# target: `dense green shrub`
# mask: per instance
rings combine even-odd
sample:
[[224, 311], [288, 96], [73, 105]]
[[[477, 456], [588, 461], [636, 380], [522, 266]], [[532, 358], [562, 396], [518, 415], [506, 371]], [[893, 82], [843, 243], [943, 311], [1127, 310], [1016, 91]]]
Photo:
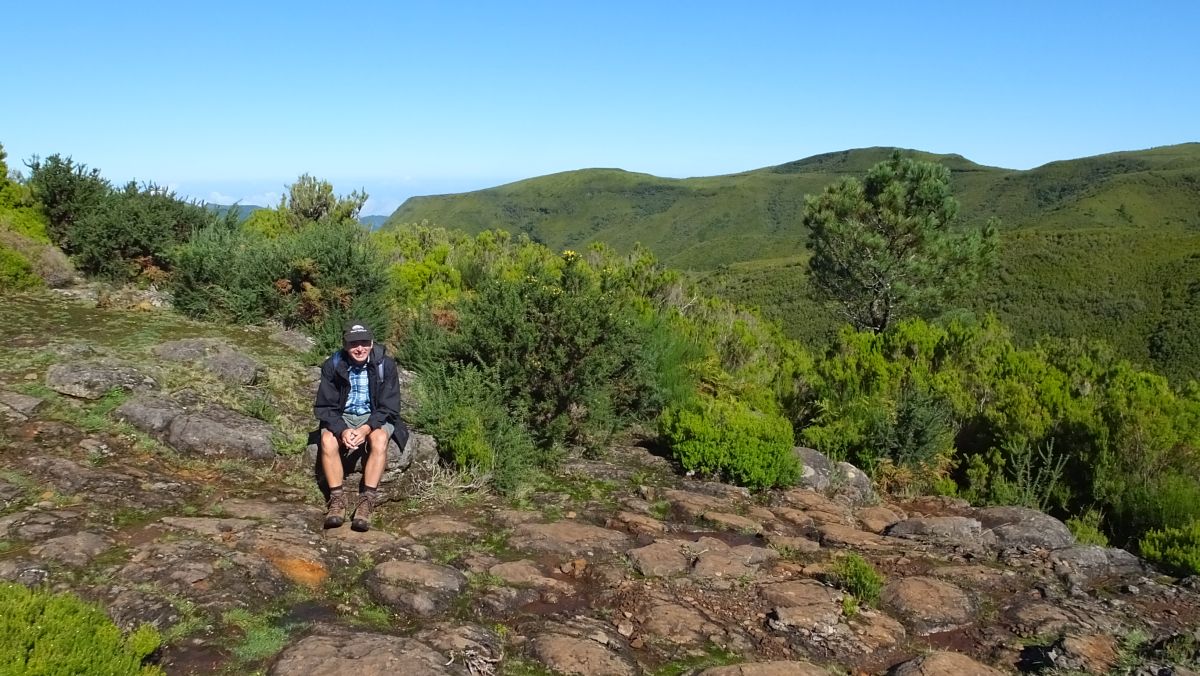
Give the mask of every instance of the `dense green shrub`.
[[145, 659], [158, 649], [160, 638], [152, 627], [145, 625], [125, 638], [102, 610], [68, 594], [52, 594], [45, 591], [5, 583], [0, 585], [0, 664], [6, 673], [53, 676], [83, 674], [161, 674], [158, 666], [144, 665]]
[[791, 426], [780, 416], [756, 411], [737, 401], [704, 397], [688, 408], [668, 408], [660, 418], [660, 432], [684, 470], [754, 488], [764, 488], [789, 485], [797, 480], [801, 468], [793, 449], [794, 443]]
[[594, 446], [604, 442], [621, 423], [642, 412], [652, 378], [642, 358], [640, 333], [635, 317], [620, 295], [603, 290], [598, 274], [574, 252], [566, 252], [559, 271], [547, 270], [539, 277], [528, 275], [516, 280], [496, 279], [487, 283], [459, 308], [456, 355], [463, 363], [473, 363], [496, 373], [506, 399], [524, 410], [526, 427], [544, 448], [560, 443]]
[[212, 224], [216, 216], [199, 204], [182, 200], [173, 193], [151, 184], [139, 186], [131, 182], [121, 190], [111, 192], [95, 206], [77, 216], [68, 230], [70, 250], [80, 268], [87, 273], [119, 281], [131, 281], [142, 277], [150, 282], [161, 282], [165, 280], [172, 250], [202, 228]]
[[1140, 541], [1139, 545], [1142, 556], [1148, 560], [1159, 564], [1173, 573], [1183, 576], [1200, 574], [1200, 520], [1194, 520], [1184, 527], [1149, 530]]

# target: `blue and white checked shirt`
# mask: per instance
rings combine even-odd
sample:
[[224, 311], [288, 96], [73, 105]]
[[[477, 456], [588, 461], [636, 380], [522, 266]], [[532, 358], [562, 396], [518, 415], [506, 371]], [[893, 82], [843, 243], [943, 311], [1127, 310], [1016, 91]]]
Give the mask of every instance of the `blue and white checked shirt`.
[[357, 415], [363, 415], [371, 412], [367, 363], [360, 366], [351, 365], [348, 370], [351, 387], [347, 400], [344, 412]]

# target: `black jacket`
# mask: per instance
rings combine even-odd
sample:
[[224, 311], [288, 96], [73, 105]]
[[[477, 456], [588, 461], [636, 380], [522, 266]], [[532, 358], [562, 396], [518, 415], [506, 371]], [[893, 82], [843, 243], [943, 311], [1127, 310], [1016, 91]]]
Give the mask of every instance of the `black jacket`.
[[[367, 423], [372, 430], [380, 428], [385, 422], [392, 423], [398, 435], [404, 427], [399, 417], [400, 393], [396, 362], [386, 355], [383, 346], [376, 344], [368, 358], [367, 366], [371, 411]], [[352, 360], [343, 350], [325, 360], [321, 368], [321, 376], [314, 406], [314, 413], [321, 427], [339, 436], [347, 427], [342, 415], [351, 389], [348, 372]], [[383, 365], [381, 381], [378, 366], [381, 361]]]

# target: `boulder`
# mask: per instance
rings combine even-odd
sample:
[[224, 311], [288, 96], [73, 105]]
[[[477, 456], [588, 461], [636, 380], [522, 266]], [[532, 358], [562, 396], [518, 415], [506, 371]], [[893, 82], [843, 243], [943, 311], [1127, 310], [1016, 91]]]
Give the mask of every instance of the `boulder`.
[[113, 413], [114, 417], [124, 421], [145, 432], [152, 435], [160, 435], [166, 430], [173, 419], [185, 411], [184, 407], [167, 398], [159, 396], [140, 395], [123, 402]]
[[670, 541], [658, 541], [649, 545], [629, 550], [627, 555], [635, 570], [647, 577], [668, 577], [686, 572], [690, 565], [689, 557], [684, 554], [679, 543]]
[[0, 391], [0, 403], [8, 407], [16, 412], [27, 416], [33, 413], [43, 403], [43, 399], [14, 392], [6, 391]]
[[623, 533], [588, 524], [571, 521], [561, 521], [552, 523], [529, 523], [518, 525], [509, 543], [511, 547], [520, 550], [551, 553], [571, 556], [584, 555], [591, 555], [598, 552], [614, 553], [624, 551], [629, 543], [627, 536]]
[[[394, 437], [389, 440], [385, 470], [381, 482], [390, 483], [402, 476], [410, 468], [431, 468], [439, 461], [437, 442], [431, 436], [409, 429], [409, 434], [403, 450], [396, 443]], [[362, 466], [366, 456], [362, 449], [343, 455], [343, 470], [345, 479], [348, 484], [356, 482], [361, 475]], [[309, 442], [305, 450], [306, 461], [314, 470], [318, 477], [323, 474], [319, 462], [319, 430], [309, 434]]]
[[817, 491], [836, 496], [852, 504], [862, 504], [873, 502], [876, 498], [870, 478], [863, 472], [849, 463], [834, 461], [814, 449], [798, 446], [793, 451], [803, 466], [799, 485]]
[[165, 441], [180, 453], [210, 456], [227, 456], [252, 459], [273, 459], [276, 453], [271, 439], [273, 431], [270, 425], [262, 421], [228, 409], [212, 408], [202, 411], [177, 415], [168, 424]]
[[886, 530], [888, 536], [962, 547], [970, 549], [978, 549], [983, 546], [982, 525], [980, 521], [971, 518], [956, 516], [944, 516], [940, 517], [916, 517], [897, 522]]
[[1075, 546], [1053, 551], [1050, 559], [1056, 573], [1074, 593], [1086, 592], [1104, 583], [1134, 576], [1140, 577], [1148, 571], [1145, 564], [1135, 556], [1124, 550], [1113, 548], [1106, 548], [1094, 546]]
[[1033, 509], [1011, 506], [983, 508], [977, 511], [977, 517], [985, 529], [989, 529], [994, 539], [989, 545], [999, 551], [1014, 550], [1025, 552], [1034, 549], [1054, 550], [1074, 545], [1074, 538], [1067, 526], [1057, 519]]
[[556, 673], [586, 676], [601, 674], [608, 676], [633, 676], [640, 672], [633, 661], [621, 652], [610, 647], [608, 642], [602, 643], [593, 638], [571, 636], [558, 633], [546, 633], [532, 639], [532, 650], [536, 658]]

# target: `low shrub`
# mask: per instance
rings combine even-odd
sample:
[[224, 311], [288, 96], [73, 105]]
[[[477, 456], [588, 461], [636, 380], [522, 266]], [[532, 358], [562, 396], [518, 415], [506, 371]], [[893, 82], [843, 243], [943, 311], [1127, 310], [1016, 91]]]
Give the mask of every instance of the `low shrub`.
[[466, 470], [477, 476], [486, 476], [500, 492], [510, 495], [516, 494], [532, 483], [539, 467], [551, 466], [555, 459], [544, 449], [537, 448], [528, 434], [515, 420], [521, 419], [505, 406], [495, 379], [480, 369], [470, 366], [453, 370], [443, 367], [423, 372], [416, 389], [417, 401], [409, 421], [438, 439], [441, 452], [461, 470]]
[[33, 264], [19, 252], [0, 244], [0, 290], [23, 290], [33, 288], [42, 285], [42, 280], [35, 274]]
[[1138, 545], [1143, 557], [1152, 562], [1159, 564], [1174, 574], [1183, 576], [1200, 574], [1200, 519], [1180, 528], [1153, 529], [1147, 532]]
[[1109, 540], [1102, 530], [1103, 514], [1095, 509], [1088, 509], [1081, 514], [1070, 517], [1065, 522], [1078, 543], [1082, 545], [1094, 545], [1105, 547], [1109, 546]]
[[780, 416], [756, 411], [737, 401], [702, 397], [686, 408], [669, 408], [662, 414], [659, 424], [660, 434], [684, 469], [744, 486], [760, 489], [793, 484], [798, 478], [801, 466], [793, 451], [794, 441], [791, 425]]
[[147, 624], [125, 637], [102, 610], [70, 594], [52, 594], [42, 590], [4, 583], [0, 585], [0, 662], [5, 672], [49, 676], [84, 674], [162, 674], [160, 667], [145, 664], [146, 659], [158, 649], [160, 641], [159, 633]]

